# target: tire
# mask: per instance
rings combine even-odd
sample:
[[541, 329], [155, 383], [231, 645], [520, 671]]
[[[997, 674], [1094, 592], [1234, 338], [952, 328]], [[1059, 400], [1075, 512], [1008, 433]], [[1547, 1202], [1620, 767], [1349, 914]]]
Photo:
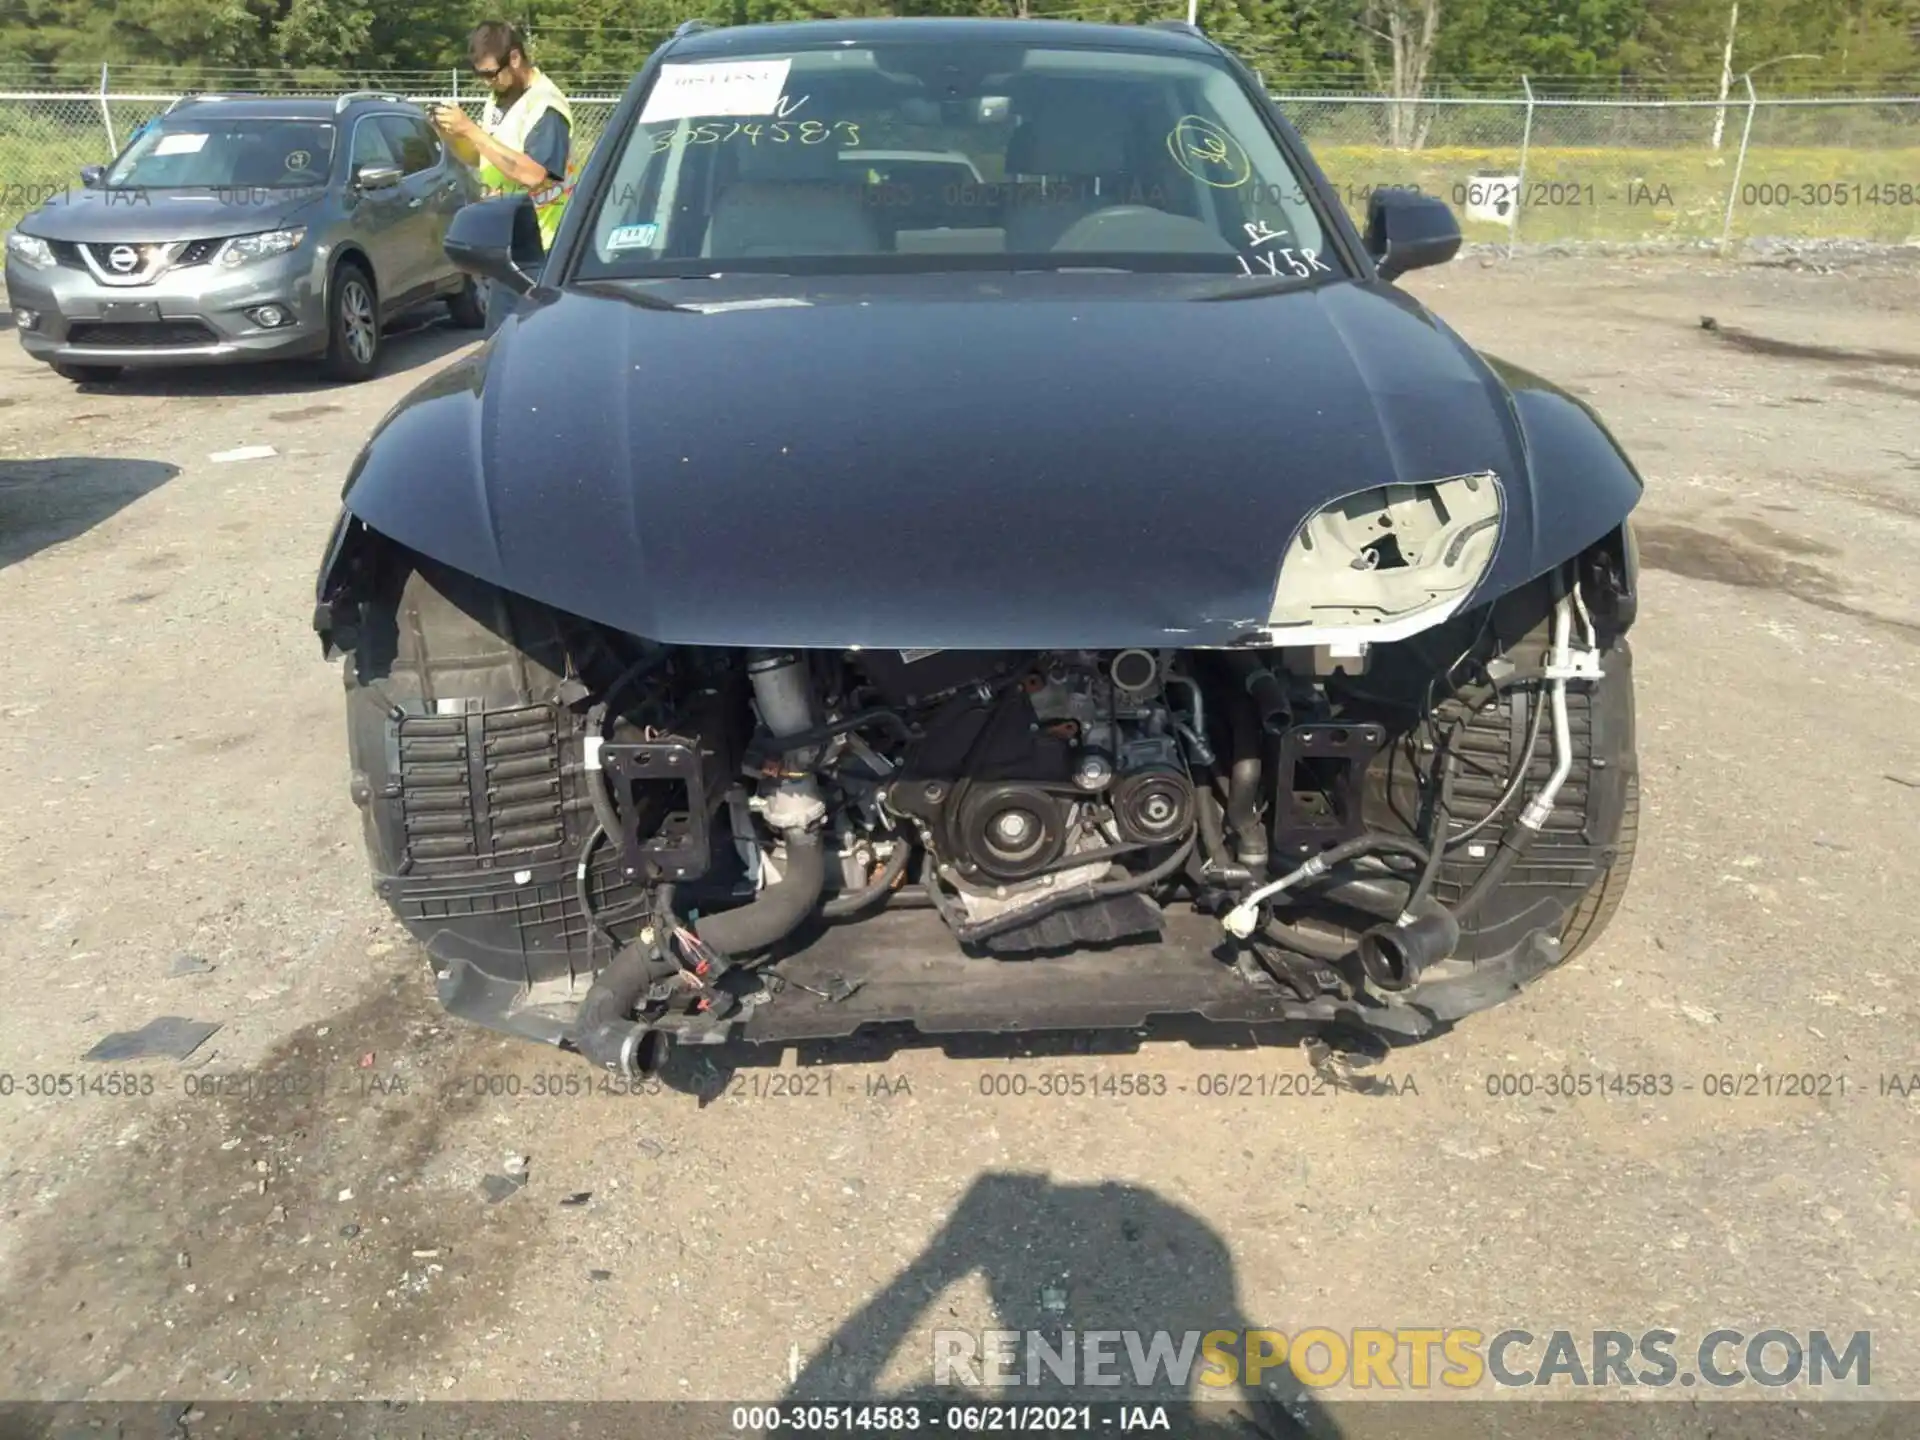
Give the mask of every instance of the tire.
[[382, 348], [377, 295], [372, 278], [358, 262], [342, 262], [336, 271], [327, 302], [328, 343], [321, 369], [331, 379], [351, 383], [366, 381], [376, 373]]
[[485, 326], [487, 317], [485, 300], [478, 283], [472, 276], [465, 276], [461, 288], [447, 298], [447, 308], [453, 324], [458, 328], [469, 330], [481, 329]]
[[1562, 929], [1563, 962], [1571, 960], [1588, 948], [1604, 933], [1618, 910], [1630, 880], [1637, 840], [1638, 812], [1638, 781], [1636, 775], [1628, 778], [1614, 858], [1608, 868], [1593, 884], [1568, 917]]
[[111, 382], [122, 374], [124, 367], [116, 365], [74, 364], [63, 362], [53, 362], [51, 368], [61, 377], [78, 384]]

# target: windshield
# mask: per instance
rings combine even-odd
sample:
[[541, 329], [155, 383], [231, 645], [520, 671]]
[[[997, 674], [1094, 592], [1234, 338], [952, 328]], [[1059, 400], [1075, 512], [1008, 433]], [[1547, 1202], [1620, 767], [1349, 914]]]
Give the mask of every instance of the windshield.
[[222, 119], [202, 113], [174, 118], [147, 131], [114, 163], [104, 181], [110, 187], [169, 189], [209, 187], [298, 188], [325, 184], [332, 157], [336, 127], [330, 122], [275, 119]]
[[591, 226], [591, 247], [577, 273], [587, 279], [709, 274], [718, 270], [844, 272], [1092, 267], [1315, 277], [1339, 272], [1303, 186], [1245, 87], [1226, 64], [1210, 56], [1076, 47], [922, 41], [828, 48], [662, 66], [628, 135]]

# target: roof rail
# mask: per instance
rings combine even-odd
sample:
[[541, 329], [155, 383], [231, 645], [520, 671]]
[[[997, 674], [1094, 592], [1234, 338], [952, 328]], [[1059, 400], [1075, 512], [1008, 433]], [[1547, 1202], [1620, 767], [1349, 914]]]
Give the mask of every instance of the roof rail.
[[712, 23], [701, 19], [690, 19], [681, 23], [675, 30], [672, 38], [677, 39], [693, 34], [716, 28]]
[[402, 97], [390, 93], [371, 90], [354, 90], [346, 92], [339, 96], [334, 105], [335, 115], [343, 113], [348, 106], [359, 100], [374, 100], [398, 103], [405, 103]]
[[235, 99], [258, 98], [258, 92], [206, 92], [184, 94], [176, 97], [162, 114], [169, 113], [184, 102], [217, 101]]

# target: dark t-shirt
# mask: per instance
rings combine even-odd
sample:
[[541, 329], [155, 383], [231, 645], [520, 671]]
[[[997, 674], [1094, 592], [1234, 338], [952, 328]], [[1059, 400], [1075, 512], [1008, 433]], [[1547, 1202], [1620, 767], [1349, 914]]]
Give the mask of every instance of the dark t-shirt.
[[555, 110], [548, 110], [535, 123], [527, 135], [522, 152], [544, 167], [552, 180], [565, 181], [570, 141], [570, 127], [565, 117]]

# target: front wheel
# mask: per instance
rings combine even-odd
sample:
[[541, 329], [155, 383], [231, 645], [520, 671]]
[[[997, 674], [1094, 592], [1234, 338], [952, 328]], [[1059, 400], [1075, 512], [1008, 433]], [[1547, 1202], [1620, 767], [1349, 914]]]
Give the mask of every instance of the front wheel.
[[328, 346], [322, 368], [331, 379], [356, 383], [371, 378], [376, 370], [382, 341], [373, 282], [363, 269], [354, 263], [343, 264], [336, 274], [328, 306]]
[[111, 382], [120, 376], [124, 367], [116, 365], [74, 364], [63, 362], [53, 362], [51, 369], [63, 378], [78, 384]]

